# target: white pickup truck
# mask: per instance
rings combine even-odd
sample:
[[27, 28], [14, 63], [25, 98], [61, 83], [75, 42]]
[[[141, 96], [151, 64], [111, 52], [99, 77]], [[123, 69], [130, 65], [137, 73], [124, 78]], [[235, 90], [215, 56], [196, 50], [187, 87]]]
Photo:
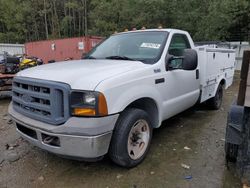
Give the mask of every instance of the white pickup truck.
[[197, 103], [207, 102], [212, 109], [220, 109], [222, 101], [223, 90], [229, 87], [233, 81], [235, 61], [235, 51], [228, 49], [212, 48], [208, 46], [195, 47], [193, 41], [188, 32], [172, 29], [150, 29], [114, 34], [108, 38], [86, 55], [86, 59], [45, 65], [22, 71], [14, 78], [12, 102], [9, 107], [9, 113], [16, 124], [17, 131], [27, 140], [33, 144], [52, 153], [73, 158], [89, 160], [98, 159], [108, 153], [110, 157], [116, 164], [126, 167], [134, 167], [143, 161], [149, 149], [153, 129], [161, 126], [161, 122], [191, 107]]

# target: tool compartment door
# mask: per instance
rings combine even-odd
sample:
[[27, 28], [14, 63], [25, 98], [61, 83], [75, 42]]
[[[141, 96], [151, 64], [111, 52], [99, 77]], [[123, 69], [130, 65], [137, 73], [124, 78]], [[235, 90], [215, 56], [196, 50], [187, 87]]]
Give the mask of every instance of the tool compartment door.
[[215, 96], [218, 85], [221, 80], [225, 78], [226, 82], [225, 88], [229, 87], [232, 84], [234, 72], [235, 52], [234, 50], [226, 49], [213, 48], [205, 47], [205, 49], [203, 53], [203, 62], [202, 60], [204, 70], [203, 71], [203, 76], [201, 84], [202, 95], [201, 96], [201, 102], [203, 102]]
[[232, 86], [233, 80], [235, 69], [236, 64], [235, 57], [235, 51], [233, 50], [228, 50], [228, 51], [223, 52], [224, 56], [223, 66], [221, 70], [222, 74], [224, 74], [224, 75], [226, 82], [225, 88], [227, 89], [231, 84]]

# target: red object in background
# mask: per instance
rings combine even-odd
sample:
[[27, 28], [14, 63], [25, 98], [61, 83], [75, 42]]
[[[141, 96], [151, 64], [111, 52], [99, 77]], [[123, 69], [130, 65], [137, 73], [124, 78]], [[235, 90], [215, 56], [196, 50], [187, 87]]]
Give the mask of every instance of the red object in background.
[[92, 37], [84, 37], [70, 38], [62, 39], [50, 40], [40, 41], [25, 43], [25, 53], [29, 56], [34, 56], [39, 58], [43, 60], [44, 63], [48, 63], [48, 61], [52, 60], [59, 61], [63, 61], [67, 59], [75, 59], [73, 60], [81, 59], [83, 53], [87, 53], [88, 52], [95, 46], [104, 39], [101, 37], [90, 36]]

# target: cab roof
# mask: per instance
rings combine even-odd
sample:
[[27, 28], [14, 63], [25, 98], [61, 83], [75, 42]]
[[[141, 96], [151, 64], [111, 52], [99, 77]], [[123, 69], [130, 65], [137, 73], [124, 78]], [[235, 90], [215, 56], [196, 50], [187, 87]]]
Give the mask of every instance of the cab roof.
[[123, 32], [116, 33], [119, 34], [129, 33], [140, 32], [149, 32], [152, 31], [150, 32], [155, 31], [159, 31], [174, 32], [187, 32], [183, 30], [174, 29], [170, 28], [164, 28], [160, 29], [156, 28], [158, 29], [147, 29], [139, 30], [135, 30]]

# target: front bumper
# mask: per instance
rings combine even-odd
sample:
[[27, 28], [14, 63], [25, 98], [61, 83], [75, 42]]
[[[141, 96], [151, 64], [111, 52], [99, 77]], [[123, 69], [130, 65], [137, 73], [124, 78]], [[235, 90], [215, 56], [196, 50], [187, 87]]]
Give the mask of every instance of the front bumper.
[[[89, 159], [98, 158], [106, 154], [108, 151], [115, 123], [119, 115], [118, 114], [111, 116], [100, 118], [79, 118], [73, 117], [63, 124], [58, 126], [52, 125], [31, 119], [17, 112], [13, 108], [11, 103], [9, 109], [9, 113], [16, 124], [17, 130], [21, 135], [21, 136], [32, 144], [40, 148], [56, 154], [70, 157], [74, 158], [78, 158]], [[48, 142], [49, 138], [54, 138], [55, 142]], [[93, 126], [91, 128], [88, 123], [89, 123]]]

